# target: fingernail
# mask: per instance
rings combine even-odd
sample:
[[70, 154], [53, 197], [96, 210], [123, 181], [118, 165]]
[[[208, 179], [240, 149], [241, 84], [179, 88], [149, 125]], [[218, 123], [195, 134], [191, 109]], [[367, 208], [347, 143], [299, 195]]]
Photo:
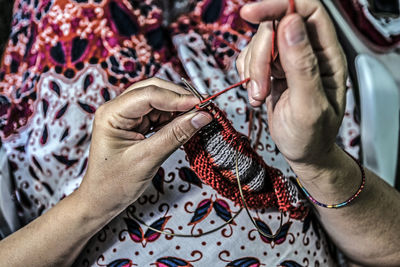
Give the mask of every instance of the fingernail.
[[258, 84], [255, 80], [251, 80], [251, 92], [252, 98], [260, 98], [261, 94], [260, 88]]
[[258, 107], [264, 102], [256, 100], [250, 97], [249, 98], [249, 103], [254, 107]]
[[242, 73], [241, 72], [240, 77], [240, 78], [242, 82], [245, 78], [244, 79], [244, 74]]
[[194, 116], [191, 120], [191, 124], [197, 129], [199, 129], [210, 123], [212, 119], [208, 116], [203, 113], [198, 113], [198, 114]]
[[294, 18], [289, 24], [286, 28], [285, 37], [287, 42], [289, 46], [293, 46], [301, 42], [305, 39], [306, 33], [304, 25], [300, 18]]

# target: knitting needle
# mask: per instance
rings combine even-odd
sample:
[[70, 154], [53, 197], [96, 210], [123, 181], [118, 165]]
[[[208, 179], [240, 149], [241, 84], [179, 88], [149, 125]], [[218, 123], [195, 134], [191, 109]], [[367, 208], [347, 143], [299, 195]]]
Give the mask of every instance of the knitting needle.
[[210, 104], [212, 102], [210, 101], [204, 102], [205, 98], [188, 82], [185, 78], [181, 77], [182, 82], [183, 82], [189, 91], [198, 98], [202, 103], [199, 104], [198, 107], [203, 108]]
[[187, 89], [188, 89], [198, 98], [202, 101], [204, 100], [204, 97], [189, 83], [185, 78], [181, 77], [182, 82], [186, 85]]
[[[188, 90], [201, 101], [205, 100], [204, 99], [204, 97], [188, 82], [185, 78], [181, 77], [182, 82], [183, 82]], [[175, 115], [176, 117], [191, 113], [193, 113], [199, 111], [195, 108], [194, 108], [187, 111], [181, 112], [176, 113]], [[166, 122], [151, 128], [150, 131], [150, 132], [154, 132], [160, 129], [164, 126], [170, 122], [168, 121]], [[203, 104], [205, 106], [203, 106], [198, 105], [201, 107], [207, 106]], [[208, 103], [209, 102], [205, 103], [208, 104]]]
[[[204, 101], [205, 99], [185, 78], [181, 77], [182, 82], [183, 82], [188, 90], [201, 101], [203, 102], [196, 106], [197, 107], [190, 110], [184, 112], [180, 112], [175, 114], [176, 117], [191, 113], [197, 112], [198, 110], [198, 108], [203, 108], [207, 106], [211, 103], [211, 99], [210, 101]], [[150, 132], [153, 132], [158, 130], [170, 122], [166, 122], [150, 129]]]

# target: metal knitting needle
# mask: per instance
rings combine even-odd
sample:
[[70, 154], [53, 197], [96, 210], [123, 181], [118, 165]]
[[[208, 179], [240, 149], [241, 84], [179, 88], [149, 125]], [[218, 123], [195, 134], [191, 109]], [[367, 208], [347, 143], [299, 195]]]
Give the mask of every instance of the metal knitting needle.
[[[200, 101], [204, 101], [205, 98], [188, 82], [185, 78], [181, 77], [182, 82], [184, 83], [188, 90], [192, 92], [192, 94], [196, 96]], [[211, 101], [207, 101], [207, 102], [199, 104], [198, 107], [203, 108], [207, 106], [211, 103]]]
[[[188, 82], [185, 78], [181, 77], [182, 82], [183, 82], [188, 90], [201, 101], [203, 101], [205, 98]], [[170, 122], [168, 121], [166, 122], [151, 128], [148, 133], [157, 131]], [[176, 116], [181, 116], [186, 114], [193, 113], [198, 111], [198, 109], [194, 108], [193, 109], [186, 111], [177, 113]], [[204, 103], [199, 104], [198, 107], [203, 108], [210, 104], [211, 102], [211, 100]]]
[[187, 88], [188, 89], [198, 98], [202, 101], [204, 100], [204, 97], [189, 83], [185, 78], [181, 77], [182, 82], [184, 83]]

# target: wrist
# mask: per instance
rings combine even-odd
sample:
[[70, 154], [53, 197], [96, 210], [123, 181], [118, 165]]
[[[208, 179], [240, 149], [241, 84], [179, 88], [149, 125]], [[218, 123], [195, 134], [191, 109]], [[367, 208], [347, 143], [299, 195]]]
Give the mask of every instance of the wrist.
[[305, 164], [289, 163], [303, 185], [312, 196], [321, 202], [329, 204], [338, 203], [347, 199], [357, 191], [361, 183], [362, 175], [358, 165], [349, 155], [336, 145], [334, 145], [330, 151], [324, 155], [320, 156], [318, 163], [310, 164]]
[[100, 229], [115, 217], [119, 213], [115, 211], [109, 211], [105, 210], [104, 205], [101, 205], [91, 193], [87, 191], [85, 187], [80, 187], [72, 193], [69, 197], [73, 198], [72, 202], [75, 203], [75, 207], [79, 209], [79, 215], [85, 223], [88, 228], [88, 230], [93, 229], [97, 229], [96, 231]]
[[150, 181], [147, 180], [138, 182], [132, 181], [128, 188], [126, 181], [122, 181], [119, 183], [114, 182], [109, 179], [104, 179], [94, 175], [97, 175], [88, 171], [85, 176], [79, 188], [75, 192], [87, 211], [89, 216], [94, 220], [103, 220], [107, 222], [114, 218], [140, 197], [140, 196], [147, 186]]

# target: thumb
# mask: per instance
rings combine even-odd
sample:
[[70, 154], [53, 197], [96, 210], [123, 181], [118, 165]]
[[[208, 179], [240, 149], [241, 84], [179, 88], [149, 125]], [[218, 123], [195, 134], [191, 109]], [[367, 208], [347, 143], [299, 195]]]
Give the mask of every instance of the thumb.
[[278, 45], [280, 54], [280, 58], [283, 70], [284, 70], [291, 100], [298, 105], [306, 106], [315, 103], [315, 97], [324, 97], [325, 94], [323, 90], [317, 58], [310, 43], [307, 33], [306, 26], [301, 16], [297, 14], [293, 14], [285, 17], [279, 25], [278, 32]]
[[212, 117], [208, 112], [200, 112], [190, 113], [179, 117], [175, 119], [153, 135], [149, 138], [143, 141], [149, 146], [148, 148], [154, 151], [154, 148], [158, 148], [154, 156], [154, 160], [158, 161], [160, 163], [164, 161], [168, 156], [184, 144], [199, 130], [203, 127], [208, 124], [212, 121]]

